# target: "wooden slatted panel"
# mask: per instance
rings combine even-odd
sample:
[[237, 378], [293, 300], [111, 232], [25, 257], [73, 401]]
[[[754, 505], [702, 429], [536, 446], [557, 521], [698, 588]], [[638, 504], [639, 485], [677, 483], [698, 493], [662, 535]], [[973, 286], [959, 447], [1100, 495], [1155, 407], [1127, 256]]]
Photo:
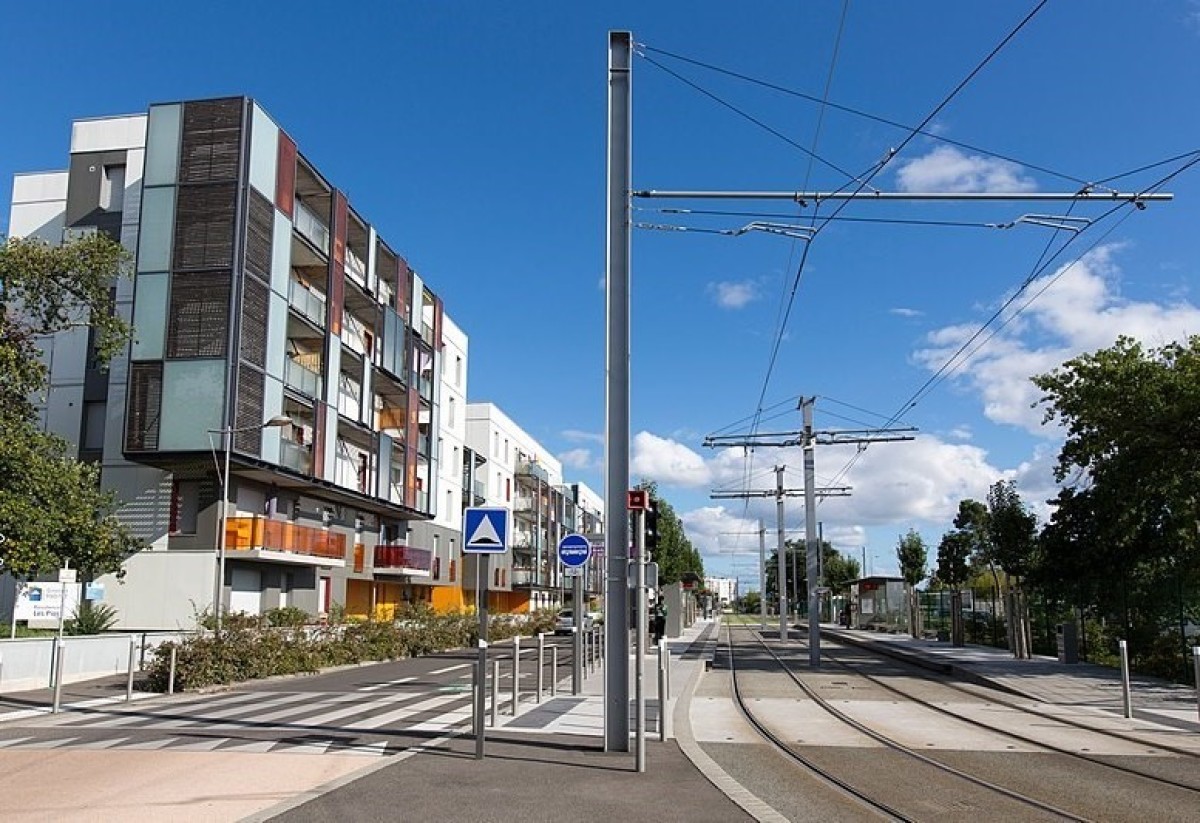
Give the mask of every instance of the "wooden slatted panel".
[[228, 320], [230, 271], [172, 274], [168, 317], [167, 358], [221, 357], [225, 355], [229, 328]]
[[177, 270], [232, 267], [233, 257], [236, 184], [225, 183], [215, 185], [179, 187], [177, 198], [173, 268]]
[[243, 279], [243, 288], [240, 329], [241, 337], [240, 354], [242, 358], [261, 368], [266, 368], [267, 328], [269, 305], [269, 288], [256, 278], [247, 274]]
[[181, 184], [237, 180], [241, 158], [241, 134], [244, 103], [239, 97], [221, 100], [189, 102], [184, 105], [179, 180]]
[[162, 393], [162, 363], [134, 363], [130, 365], [128, 414], [126, 419], [125, 448], [130, 451], [152, 451], [158, 448], [159, 425]]
[[242, 430], [234, 433], [234, 446], [241, 453], [257, 456], [261, 455], [262, 432], [261, 425], [264, 421], [264, 374], [242, 362], [238, 369], [237, 396], [235, 411], [235, 428]]
[[248, 201], [247, 229], [245, 249], [245, 267], [264, 281], [270, 281], [272, 257], [273, 225], [275, 210], [271, 203], [254, 189], [250, 189]]

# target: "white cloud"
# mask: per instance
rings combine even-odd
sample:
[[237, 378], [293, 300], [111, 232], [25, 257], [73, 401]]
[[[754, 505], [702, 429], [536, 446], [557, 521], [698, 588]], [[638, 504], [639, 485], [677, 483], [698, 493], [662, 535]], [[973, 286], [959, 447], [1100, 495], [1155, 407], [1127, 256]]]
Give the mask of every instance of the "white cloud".
[[1036, 190], [1036, 182], [1023, 174], [1022, 167], [1015, 163], [979, 155], [968, 155], [952, 146], [938, 146], [924, 156], [902, 162], [897, 171], [897, 182], [900, 190], [912, 192], [925, 191], [976, 192], [998, 191], [1013, 192]]
[[708, 284], [707, 289], [708, 293], [712, 294], [718, 306], [728, 309], [741, 309], [759, 297], [759, 288], [753, 281], [723, 281]]
[[601, 433], [583, 431], [581, 430], [568, 429], [561, 432], [562, 437], [571, 442], [592, 442], [603, 445], [605, 441], [605, 436]]
[[889, 309], [889, 313], [895, 315], [907, 318], [921, 317], [925, 313], [919, 310], [905, 307], [896, 307]]
[[564, 467], [580, 470], [591, 468], [593, 463], [591, 450], [584, 448], [576, 448], [561, 453], [557, 456], [559, 460]]
[[[958, 373], [958, 379], [974, 390], [982, 401], [986, 417], [995, 422], [1019, 426], [1039, 436], [1059, 437], [1059, 429], [1042, 426], [1043, 409], [1034, 407], [1041, 395], [1029, 377], [1053, 370], [1072, 357], [1112, 345], [1120, 334], [1132, 337], [1149, 346], [1158, 346], [1200, 331], [1200, 308], [1181, 300], [1170, 304], [1132, 301], [1122, 298], [1117, 283], [1120, 271], [1114, 260], [1120, 245], [1098, 246], [1078, 261], [1032, 282], [1012, 308], [1024, 306], [1033, 295], [1039, 295], [1020, 316], [989, 340]], [[927, 346], [914, 353], [915, 361], [934, 372], [976, 331], [978, 325], [964, 324], [941, 328], [927, 335]]]
[[711, 472], [701, 456], [686, 446], [676, 441], [659, 437], [648, 432], [638, 432], [633, 441], [630, 461], [631, 475], [656, 481], [663, 484], [685, 487], [705, 487], [711, 482]]

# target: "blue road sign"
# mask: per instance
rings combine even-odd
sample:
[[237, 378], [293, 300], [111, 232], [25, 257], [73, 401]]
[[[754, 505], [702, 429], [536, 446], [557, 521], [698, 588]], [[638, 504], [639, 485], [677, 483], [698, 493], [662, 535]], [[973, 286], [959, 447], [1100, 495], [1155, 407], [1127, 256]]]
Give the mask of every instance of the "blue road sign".
[[510, 512], [507, 508], [493, 507], [474, 507], [465, 509], [463, 519], [463, 553], [492, 553], [501, 554], [508, 551]]
[[558, 546], [558, 553], [560, 561], [568, 568], [578, 568], [586, 565], [591, 553], [591, 545], [587, 538], [578, 534], [569, 534], [562, 538]]

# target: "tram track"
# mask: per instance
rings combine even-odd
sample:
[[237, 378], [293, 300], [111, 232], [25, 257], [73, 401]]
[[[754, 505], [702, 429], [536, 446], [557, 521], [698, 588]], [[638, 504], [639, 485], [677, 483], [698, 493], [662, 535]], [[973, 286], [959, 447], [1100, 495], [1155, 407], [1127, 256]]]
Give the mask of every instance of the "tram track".
[[[1026, 735], [956, 712], [931, 700], [915, 695], [862, 670], [862, 667], [846, 661], [823, 647], [821, 657], [837, 664], [890, 693], [935, 712], [966, 724], [1062, 755], [1166, 786], [1200, 795], [1200, 785], [1176, 780], [1153, 774]], [[1099, 736], [1147, 747], [1147, 754], [1169, 754], [1194, 760], [1200, 759], [1197, 752], [1118, 731], [1097, 728], [1091, 725], [989, 696], [985, 700], [1010, 710], [1026, 714]], [[931, 677], [914, 665], [909, 664], [924, 681], [970, 696], [978, 701], [982, 696], [976, 692], [945, 680]]]
[[[1053, 818], [1074, 821], [1089, 820], [1067, 810], [936, 760], [874, 729], [839, 710], [798, 677], [790, 668], [751, 627], [740, 627], [753, 636], [791, 681], [815, 704], [841, 722], [892, 751], [957, 780], [964, 781], [995, 796], [1002, 797], [1032, 811], [1040, 812]], [[892, 802], [888, 802], [800, 752], [772, 730], [769, 724], [757, 716], [745, 694], [739, 679], [738, 655], [733, 626], [725, 626], [735, 704], [749, 724], [782, 755], [825, 782], [836, 787], [868, 809], [886, 818], [901, 821], [914, 821], [922, 818]]]

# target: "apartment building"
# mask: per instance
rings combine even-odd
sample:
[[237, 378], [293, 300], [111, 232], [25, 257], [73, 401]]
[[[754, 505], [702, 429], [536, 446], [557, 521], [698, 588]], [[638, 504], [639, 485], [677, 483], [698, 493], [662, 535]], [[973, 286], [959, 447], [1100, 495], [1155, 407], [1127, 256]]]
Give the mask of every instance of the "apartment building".
[[[513, 527], [511, 552], [500, 558], [492, 558], [489, 585], [492, 607], [507, 611], [523, 612], [558, 607], [564, 603], [572, 582], [563, 574], [556, 555], [559, 541], [569, 533], [598, 533], [602, 522], [603, 502], [583, 484], [565, 485], [561, 463], [493, 403], [470, 403], [467, 407], [467, 444], [487, 461], [475, 476], [483, 481], [485, 504], [512, 508]], [[596, 557], [589, 565], [585, 581], [589, 597], [599, 596], [602, 566]], [[579, 505], [577, 489], [583, 489], [584, 509]], [[473, 577], [469, 576], [465, 584], [473, 587]]]
[[[422, 601], [447, 609], [462, 603], [459, 516], [466, 501], [478, 502], [475, 486], [486, 453], [467, 447], [467, 336], [447, 319], [441, 300], [257, 103], [246, 97], [154, 104], [143, 114], [74, 122], [68, 170], [19, 175], [14, 182], [9, 232], [56, 242], [82, 232], [105, 231], [135, 253], [135, 276], [116, 283], [118, 309], [136, 328], [132, 345], [103, 370], [90, 357], [87, 330], [66, 332], [44, 342], [51, 384], [41, 411], [43, 425], [76, 445], [80, 458], [101, 462], [103, 483], [123, 500], [122, 514], [149, 546], [126, 562], [124, 580], [101, 580], [123, 628], [186, 628], [216, 601], [226, 610], [253, 613], [288, 604], [322, 614], [341, 604], [350, 614], [389, 616], [403, 602]], [[227, 444], [231, 460], [227, 478], [216, 469]]]

